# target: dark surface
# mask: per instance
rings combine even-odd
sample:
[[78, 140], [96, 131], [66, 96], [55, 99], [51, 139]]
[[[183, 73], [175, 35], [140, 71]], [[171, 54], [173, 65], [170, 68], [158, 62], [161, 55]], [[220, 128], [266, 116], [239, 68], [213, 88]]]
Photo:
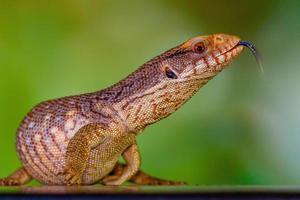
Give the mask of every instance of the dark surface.
[[80, 199], [97, 199], [101, 198], [108, 199], [117, 199], [121, 198], [132, 199], [166, 199], [170, 198], [175, 199], [300, 199], [300, 187], [296, 186], [126, 186], [116, 187], [96, 185], [96, 186], [65, 187], [61, 186], [50, 186], [26, 187], [28, 186], [20, 187], [4, 187], [0, 188], [1, 193], [0, 198], [15, 198], [30, 199], [43, 197], [49, 199], [67, 199], [71, 198]]

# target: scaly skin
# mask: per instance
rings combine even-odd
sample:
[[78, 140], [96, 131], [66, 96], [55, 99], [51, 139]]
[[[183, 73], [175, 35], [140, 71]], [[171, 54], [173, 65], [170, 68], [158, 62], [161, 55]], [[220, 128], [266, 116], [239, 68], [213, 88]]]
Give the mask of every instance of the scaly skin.
[[[204, 85], [212, 78], [224, 69], [226, 65], [241, 53], [243, 47], [238, 44], [240, 40], [239, 37], [222, 34], [195, 37], [147, 62], [130, 75], [116, 84], [106, 89], [92, 93], [73, 96], [42, 102], [32, 109], [21, 123], [17, 133], [17, 150], [24, 166], [10, 176], [0, 180], [0, 185], [22, 185], [34, 178], [42, 183], [50, 185], [73, 185], [77, 184], [86, 185], [101, 182], [106, 185], [119, 185], [128, 180], [138, 184], [182, 184], [182, 182], [168, 181], [154, 178], [138, 170], [141, 162], [138, 147], [135, 140], [138, 133], [142, 132], [146, 127], [170, 115], [180, 107], [188, 100]], [[121, 155], [125, 159], [126, 165], [119, 164], [118, 160]]]

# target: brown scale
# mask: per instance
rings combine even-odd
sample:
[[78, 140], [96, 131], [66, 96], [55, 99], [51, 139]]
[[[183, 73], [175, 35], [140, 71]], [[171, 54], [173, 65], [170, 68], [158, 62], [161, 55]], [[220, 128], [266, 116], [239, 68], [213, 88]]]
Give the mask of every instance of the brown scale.
[[[61, 98], [40, 103], [30, 111], [21, 123], [17, 133], [17, 149], [23, 166], [10, 176], [0, 180], [0, 185], [22, 185], [34, 178], [42, 183], [50, 185], [72, 185], [81, 184], [86, 185], [100, 182], [106, 185], [120, 185], [126, 181], [130, 181], [137, 184], [162, 185], [170, 185], [183, 184], [183, 182], [162, 180], [148, 175], [139, 169], [141, 162], [138, 147], [136, 143], [136, 136], [148, 126], [172, 114], [188, 100], [204, 85], [227, 65], [231, 60], [239, 55], [243, 48], [239, 43], [239, 37], [222, 34], [195, 37], [147, 62], [124, 79], [109, 88], [97, 92]], [[117, 162], [121, 155], [126, 162], [125, 166]]]

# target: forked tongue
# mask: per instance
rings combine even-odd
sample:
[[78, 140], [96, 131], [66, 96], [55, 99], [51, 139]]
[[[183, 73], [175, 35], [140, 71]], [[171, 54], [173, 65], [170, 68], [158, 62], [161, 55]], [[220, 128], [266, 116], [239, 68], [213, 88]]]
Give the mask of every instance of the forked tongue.
[[255, 57], [256, 61], [261, 72], [261, 74], [264, 74], [264, 71], [261, 60], [261, 57], [259, 53], [255, 47], [254, 45], [249, 42], [245, 41], [241, 41], [237, 44], [240, 45], [244, 46], [248, 48], [249, 48]]

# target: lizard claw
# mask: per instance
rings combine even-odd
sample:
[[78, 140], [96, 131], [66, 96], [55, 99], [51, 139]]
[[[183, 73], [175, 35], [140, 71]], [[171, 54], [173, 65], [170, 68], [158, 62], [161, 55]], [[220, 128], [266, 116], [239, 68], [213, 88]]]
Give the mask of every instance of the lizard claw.
[[168, 181], [169, 185], [188, 185], [188, 183], [183, 181]]

